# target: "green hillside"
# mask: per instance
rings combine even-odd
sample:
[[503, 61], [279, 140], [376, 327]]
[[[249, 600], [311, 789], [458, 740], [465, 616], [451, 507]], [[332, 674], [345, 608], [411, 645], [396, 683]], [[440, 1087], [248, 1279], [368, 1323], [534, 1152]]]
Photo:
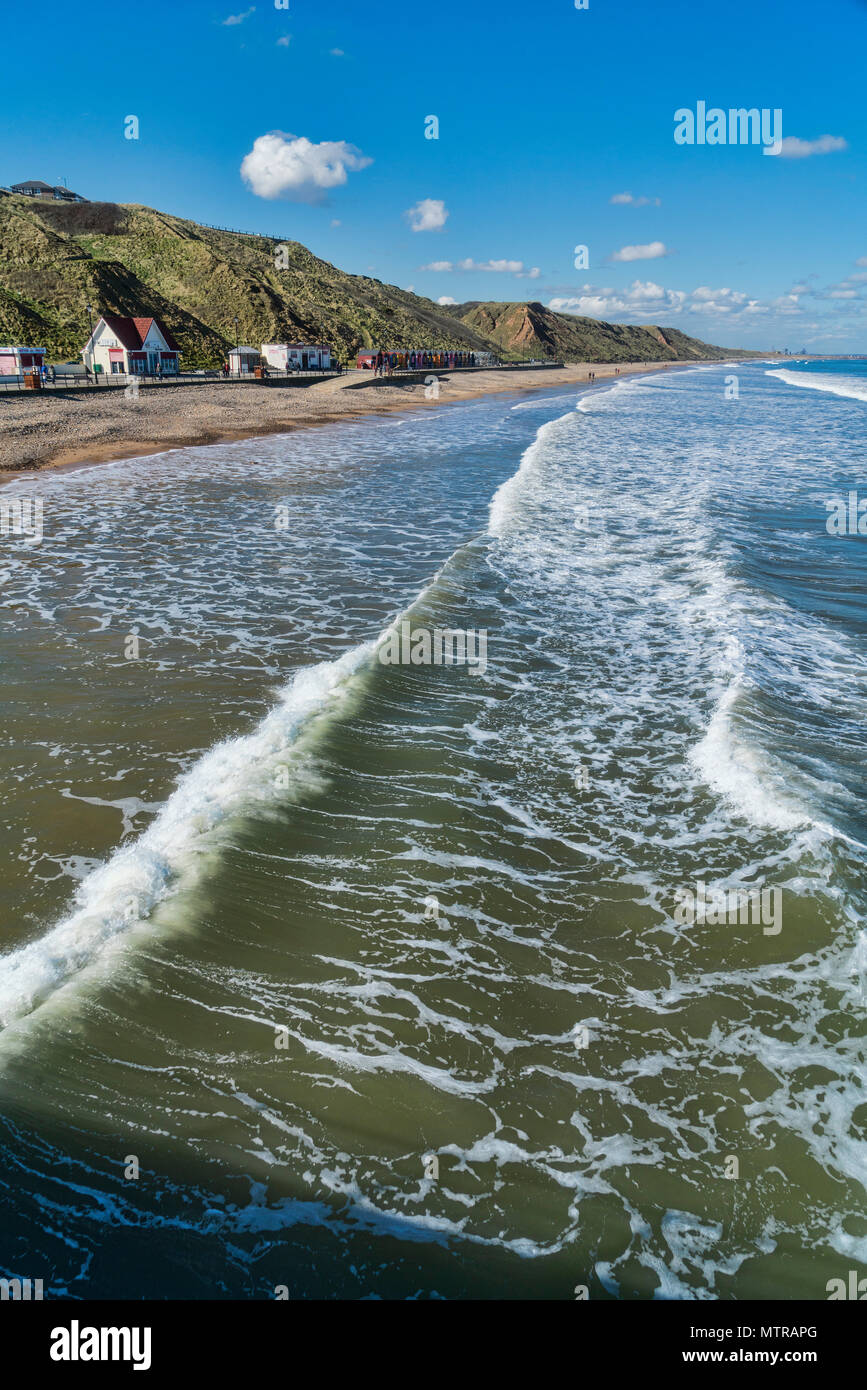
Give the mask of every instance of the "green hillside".
[[[164, 321], [180, 343], [184, 368], [218, 365], [233, 342], [326, 341], [347, 361], [362, 346], [494, 349], [508, 361], [528, 353], [572, 360], [699, 359], [727, 354], [671, 329], [623, 327], [553, 313], [539, 304], [470, 304], [448, 307], [368, 277], [348, 274], [319, 259], [298, 242], [219, 231], [139, 205], [47, 202], [0, 191], [0, 340], [45, 346], [50, 360], [77, 359], [89, 333], [86, 305], [99, 312], [156, 316]], [[277, 269], [276, 247], [282, 246], [286, 268]]]
[[141, 206], [100, 203], [62, 204], [0, 194], [0, 339], [39, 341], [53, 358], [77, 357], [88, 335], [87, 302], [98, 312], [160, 316], [179, 341], [185, 367], [219, 363], [235, 339], [235, 318], [240, 340], [259, 346], [263, 341], [309, 340], [330, 342], [344, 359], [354, 354], [359, 346], [404, 345], [487, 348], [490, 344], [429, 301], [368, 277], [348, 275], [316, 257], [298, 242], [284, 242], [287, 269], [275, 269], [275, 243], [271, 239], [218, 231]]

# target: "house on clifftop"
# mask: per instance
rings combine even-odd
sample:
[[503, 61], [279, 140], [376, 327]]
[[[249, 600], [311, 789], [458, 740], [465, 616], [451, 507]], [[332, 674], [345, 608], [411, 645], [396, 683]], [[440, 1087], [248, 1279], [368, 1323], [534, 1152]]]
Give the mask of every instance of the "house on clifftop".
[[180, 350], [169, 330], [154, 317], [125, 317], [109, 314], [101, 317], [82, 351], [85, 366], [104, 375], [163, 376], [178, 376]]
[[81, 203], [88, 200], [62, 185], [52, 186], [40, 180], [30, 180], [9, 186], [12, 193], [43, 199]]

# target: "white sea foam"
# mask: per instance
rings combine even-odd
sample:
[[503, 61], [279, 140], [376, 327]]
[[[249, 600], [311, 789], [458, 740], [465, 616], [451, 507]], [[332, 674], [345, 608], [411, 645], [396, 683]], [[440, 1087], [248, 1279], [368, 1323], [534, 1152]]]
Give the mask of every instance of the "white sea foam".
[[147, 830], [137, 840], [118, 849], [109, 860], [84, 878], [77, 893], [78, 905], [70, 915], [39, 939], [0, 958], [0, 1030], [32, 1011], [99, 958], [102, 952], [143, 920], [181, 885], [191, 886], [219, 846], [219, 829], [231, 818], [277, 806], [311, 781], [303, 735], [315, 724], [343, 713], [377, 650], [437, 582], [441, 569], [422, 593], [373, 640], [360, 643], [335, 660], [300, 669], [279, 693], [279, 702], [250, 734], [228, 739], [214, 746], [184, 775]]
[[497, 489], [490, 503], [488, 531], [493, 537], [502, 537], [518, 519], [520, 511], [520, 499], [529, 480], [545, 462], [545, 447], [549, 436], [562, 419], [570, 419], [573, 412], [547, 423], [540, 428], [533, 443], [524, 451], [518, 470]]
[[737, 678], [725, 691], [712, 717], [705, 736], [690, 752], [690, 760], [703, 780], [729, 803], [736, 812], [745, 815], [754, 825], [783, 830], [793, 830], [809, 821], [810, 817], [787, 792], [779, 776], [771, 786], [772, 775], [766, 756], [758, 749], [751, 747], [735, 733], [732, 712], [744, 688]]
[[300, 670], [282, 694], [280, 701], [252, 733], [218, 743], [185, 774], [151, 825], [138, 840], [116, 851], [106, 863], [83, 880], [76, 910], [42, 938], [0, 959], [0, 1027], [28, 1013], [82, 969], [93, 963], [105, 945], [140, 921], [182, 881], [192, 882], [207, 850], [215, 848], [214, 834], [228, 817], [281, 801], [287, 794], [277, 773], [297, 749], [300, 733], [313, 717], [338, 710], [347, 695], [352, 680], [375, 653], [378, 642], [362, 643], [336, 660]]
[[[220, 829], [232, 818], [277, 807], [310, 781], [306, 732], [344, 711], [382, 643], [433, 589], [442, 573], [442, 566], [427, 586], [375, 639], [357, 644], [338, 658], [298, 670], [286, 687], [277, 691], [278, 703], [251, 733], [222, 741], [202, 756], [182, 777], [156, 817], [140, 837], [116, 850], [106, 862], [85, 876], [80, 883], [73, 912], [37, 940], [0, 957], [0, 1030], [34, 1011], [81, 972], [96, 964], [150, 915], [157, 905], [182, 887], [192, 886], [220, 847]], [[289, 788], [281, 768], [289, 766]]]
[[523, 411], [546, 407], [550, 405], [557, 405], [563, 403], [563, 396], [538, 399], [526, 402], [519, 403], [511, 407], [511, 411]]
[[867, 382], [863, 378], [796, 372], [785, 369], [766, 371], [767, 376], [778, 378], [791, 385], [832, 394], [851, 399], [867, 401]]

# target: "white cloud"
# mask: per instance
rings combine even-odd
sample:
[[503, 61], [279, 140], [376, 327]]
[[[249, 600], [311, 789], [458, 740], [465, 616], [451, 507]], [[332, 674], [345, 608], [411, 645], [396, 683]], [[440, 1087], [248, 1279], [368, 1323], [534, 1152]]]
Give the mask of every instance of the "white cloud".
[[340, 57], [345, 56], [344, 50], [338, 48], [334, 48], [329, 51], [331, 56]]
[[514, 274], [517, 278], [538, 279], [541, 275], [540, 267], [526, 267], [521, 260], [490, 260], [486, 262], [478, 262], [471, 258], [466, 258], [456, 263], [449, 261], [436, 261], [420, 267], [419, 270], [438, 272], [473, 272]]
[[412, 232], [420, 232], [437, 230], [443, 227], [449, 215], [443, 200], [429, 199], [422, 199], [403, 214], [409, 220]]
[[767, 306], [754, 299], [750, 299], [747, 294], [727, 288], [713, 289], [702, 285], [691, 292], [688, 308], [691, 312], [723, 315], [730, 314], [754, 314], [767, 312]]
[[860, 257], [856, 260], [856, 264], [861, 267], [867, 267], [867, 256], [863, 256], [865, 257]]
[[684, 292], [667, 290], [653, 282], [643, 282], [636, 280], [624, 291], [585, 285], [579, 295], [552, 299], [547, 306], [556, 311], [590, 316], [604, 319], [623, 314], [654, 317], [664, 313], [679, 313], [688, 297]]
[[623, 192], [612, 196], [609, 201], [611, 204], [630, 205], [637, 207], [649, 205], [660, 206], [661, 202], [660, 198], [643, 196], [636, 197], [629, 192]]
[[331, 228], [339, 228], [342, 224], [341, 220], [336, 218], [331, 220], [330, 224]]
[[291, 36], [281, 36], [276, 42], [277, 46], [289, 47], [291, 40]]
[[661, 258], [670, 254], [664, 243], [659, 240], [643, 245], [624, 246], [612, 254], [611, 260], [617, 262], [628, 262]]
[[[700, 286], [690, 292], [665, 289], [654, 282], [643, 282], [636, 280], [624, 291], [585, 285], [581, 294], [551, 300], [548, 307], [556, 311], [605, 318], [617, 316], [643, 317], [658, 320], [661, 316], [687, 312], [718, 316], [758, 315], [769, 312], [769, 307], [741, 292], [726, 288], [713, 289], [707, 286]], [[776, 306], [789, 314], [799, 312], [796, 296], [787, 296]]]
[[437, 303], [440, 305], [454, 305], [458, 302], [453, 297], [447, 296], [442, 296], [437, 299]]
[[727, 303], [730, 307], [734, 305], [740, 306], [747, 302], [747, 295], [741, 292], [734, 291], [727, 287], [716, 290], [706, 286], [701, 286], [692, 291], [692, 298], [700, 303]]
[[233, 26], [241, 24], [255, 12], [255, 5], [244, 12], [238, 14], [229, 16], [221, 23], [225, 26]]
[[867, 285], [867, 271], [854, 271], [838, 282], [819, 288], [805, 285], [794, 287], [792, 293], [797, 292], [807, 295], [816, 300], [863, 300], [863, 291]]
[[347, 180], [347, 172], [362, 170], [374, 162], [355, 147], [343, 141], [325, 141], [315, 144], [306, 138], [274, 131], [256, 139], [252, 149], [244, 158], [241, 165], [242, 178], [256, 195], [268, 199], [283, 198], [316, 204], [326, 201], [328, 189], [344, 185]]
[[517, 274], [523, 271], [523, 262], [519, 260], [491, 260], [481, 263], [475, 261], [471, 258], [466, 258], [458, 263], [458, 268], [465, 271], [477, 271], [491, 273], [508, 273]]
[[824, 135], [810, 142], [796, 137], [784, 137], [781, 143], [780, 158], [789, 158], [798, 159], [805, 158], [818, 154], [825, 154], [844, 150], [848, 148], [847, 142], [843, 137]]
[[[625, 290], [587, 284], [579, 288], [560, 287], [561, 297], [549, 299], [548, 307], [554, 311], [618, 322], [680, 323], [688, 332], [709, 341], [767, 349], [777, 343], [791, 341], [787, 336], [794, 329], [798, 336], [797, 343], [813, 344], [817, 350], [826, 342], [857, 350], [867, 328], [867, 300], [863, 296], [865, 281], [852, 282], [851, 278], [823, 289], [808, 289], [808, 282], [816, 277], [809, 274], [787, 294], [763, 302], [729, 287], [699, 286], [688, 292], [666, 289], [653, 282], [636, 280]], [[815, 319], [805, 311], [800, 298], [802, 293], [811, 297], [807, 302], [825, 303], [828, 313]]]

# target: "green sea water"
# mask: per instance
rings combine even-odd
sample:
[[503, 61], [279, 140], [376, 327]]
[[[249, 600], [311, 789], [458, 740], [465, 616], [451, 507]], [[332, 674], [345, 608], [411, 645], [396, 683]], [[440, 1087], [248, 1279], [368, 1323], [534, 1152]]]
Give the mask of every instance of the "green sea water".
[[[42, 539], [3, 538], [2, 702], [5, 872], [0, 934], [0, 1274], [43, 1279], [47, 1297], [212, 1298], [552, 1298], [825, 1299], [829, 1279], [867, 1273], [865, 1042], [865, 540], [828, 533], [826, 499], [862, 487], [865, 405], [858, 373], [773, 375], [764, 364], [740, 367], [736, 401], [716, 368], [629, 379], [610, 389], [483, 402], [19, 480], [6, 494], [43, 498]], [[376, 652], [391, 623], [487, 634], [487, 666], [383, 664]], [[698, 885], [778, 894], [779, 919], [727, 922], [676, 911]]]

